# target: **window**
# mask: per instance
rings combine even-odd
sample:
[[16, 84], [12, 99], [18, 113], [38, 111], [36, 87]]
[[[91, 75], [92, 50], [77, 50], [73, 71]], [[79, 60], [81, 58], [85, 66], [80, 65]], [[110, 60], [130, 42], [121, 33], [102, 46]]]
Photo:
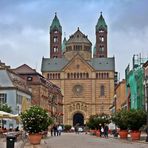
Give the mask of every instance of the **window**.
[[56, 30], [53, 32], [56, 34], [59, 32]]
[[104, 32], [101, 28], [99, 31], [99, 33], [103, 33]]
[[0, 104], [5, 104], [7, 101], [7, 94], [3, 93], [1, 93], [0, 96]]
[[70, 74], [68, 72], [67, 76], [68, 80], [70, 78]]
[[104, 51], [104, 46], [100, 46], [99, 51], [103, 51], [102, 52]]
[[[17, 95], [16, 100], [16, 104], [22, 104], [22, 96], [18, 94]], [[25, 97], [25, 99], [26, 99], [26, 98]]]
[[27, 81], [32, 81], [32, 77], [27, 77]]
[[54, 43], [58, 42], [58, 38], [56, 37], [53, 38]]
[[53, 48], [54, 52], [58, 52], [58, 47], [57, 46]]
[[101, 85], [100, 88], [100, 96], [104, 96], [105, 94], [105, 89], [104, 85]]
[[105, 37], [101, 36], [99, 38], [101, 42], [104, 42], [104, 38]]

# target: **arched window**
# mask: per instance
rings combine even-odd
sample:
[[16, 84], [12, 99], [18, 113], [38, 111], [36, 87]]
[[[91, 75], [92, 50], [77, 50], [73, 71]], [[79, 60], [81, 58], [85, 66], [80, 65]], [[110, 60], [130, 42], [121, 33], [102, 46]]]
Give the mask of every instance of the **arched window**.
[[89, 74], [87, 72], [86, 74], [86, 78], [89, 78]]
[[76, 73], [74, 73], [74, 78], [76, 78]]
[[52, 79], [52, 74], [50, 74], [50, 79]]
[[58, 73], [58, 79], [60, 79], [60, 73]]
[[96, 73], [96, 78], [98, 78], [98, 73]]
[[83, 78], [85, 78], [85, 73], [83, 73]]
[[77, 73], [77, 77], [79, 80], [79, 73]]
[[70, 74], [68, 72], [67, 76], [68, 80], [70, 78]]
[[73, 73], [71, 73], [71, 77], [73, 80]]
[[82, 78], [82, 73], [80, 73], [80, 78]]
[[105, 87], [106, 86], [102, 85], [100, 87], [100, 96], [105, 96]]
[[47, 75], [47, 79], [49, 79], [49, 72]]

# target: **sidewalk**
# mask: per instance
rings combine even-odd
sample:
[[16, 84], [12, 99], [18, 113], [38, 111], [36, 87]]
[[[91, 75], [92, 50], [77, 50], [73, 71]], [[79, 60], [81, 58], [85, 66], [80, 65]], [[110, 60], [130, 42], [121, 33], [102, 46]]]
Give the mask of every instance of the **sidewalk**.
[[140, 140], [135, 140], [133, 141], [131, 138], [130, 134], [128, 134], [128, 138], [126, 139], [120, 139], [119, 135], [118, 137], [114, 137], [114, 136], [109, 134], [109, 138], [112, 138], [120, 140], [124, 140], [128, 142], [133, 142], [143, 143], [147, 143], [148, 145], [148, 142], [146, 142], [146, 135], [147, 137], [146, 133], [141, 133], [141, 135]]
[[[23, 142], [22, 140], [15, 142], [15, 148], [49, 148], [49, 146], [50, 145], [46, 144], [50, 142], [48, 141], [51, 137], [50, 136], [48, 137], [44, 139], [43, 138], [40, 145], [32, 145], [27, 141], [28, 142]], [[109, 134], [109, 138], [118, 140], [119, 141], [125, 141], [125, 143], [129, 143], [127, 142], [134, 143], [141, 143], [148, 144], [148, 142], [145, 142], [146, 136], [147, 135], [142, 133], [141, 138], [140, 140], [132, 141], [129, 133], [128, 138], [127, 140], [121, 139], [120, 139], [119, 135], [118, 137], [114, 137], [114, 136]], [[0, 148], [6, 148], [6, 139], [4, 138], [0, 138]], [[62, 133], [66, 135], [68, 134]], [[100, 138], [99, 136], [98, 138]]]

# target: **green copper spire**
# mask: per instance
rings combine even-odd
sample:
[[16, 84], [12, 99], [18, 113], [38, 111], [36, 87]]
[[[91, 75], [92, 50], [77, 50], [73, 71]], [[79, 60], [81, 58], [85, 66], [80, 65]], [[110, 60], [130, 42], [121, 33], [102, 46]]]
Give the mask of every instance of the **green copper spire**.
[[57, 16], [57, 13], [55, 13], [55, 16], [50, 27], [50, 32], [54, 30], [54, 29], [58, 29], [61, 33], [62, 32], [62, 28], [60, 24], [59, 20]]
[[63, 53], [66, 47], [66, 41], [67, 43], [66, 38], [65, 36], [62, 44], [62, 51]]
[[107, 26], [105, 21], [102, 15], [102, 11], [101, 14], [99, 18], [96, 26], [96, 30], [100, 30], [98, 29], [102, 28], [106, 30], [107, 30]]

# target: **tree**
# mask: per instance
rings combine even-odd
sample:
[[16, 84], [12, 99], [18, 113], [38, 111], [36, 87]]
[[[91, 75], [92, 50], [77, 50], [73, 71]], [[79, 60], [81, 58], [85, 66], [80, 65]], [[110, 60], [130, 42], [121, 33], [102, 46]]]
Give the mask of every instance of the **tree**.
[[102, 113], [101, 114], [91, 115], [89, 118], [88, 123], [87, 121], [87, 126], [91, 129], [98, 129], [99, 128], [99, 124], [103, 125], [103, 127], [105, 123], [108, 124], [109, 124], [111, 120], [110, 121], [110, 116], [108, 114]]
[[12, 110], [11, 106], [9, 106], [6, 104], [0, 104], [0, 111], [2, 111], [10, 113], [12, 112]]

